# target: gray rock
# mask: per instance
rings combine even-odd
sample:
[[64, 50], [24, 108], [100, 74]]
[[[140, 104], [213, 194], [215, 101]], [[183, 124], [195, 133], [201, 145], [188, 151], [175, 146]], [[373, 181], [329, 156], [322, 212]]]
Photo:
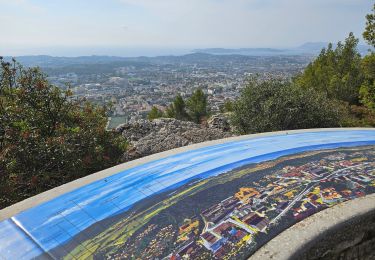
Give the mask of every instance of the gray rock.
[[216, 127], [205, 127], [196, 123], [167, 118], [162, 118], [151, 121], [145, 120], [141, 120], [120, 125], [115, 129], [118, 131], [129, 141], [131, 147], [124, 155], [124, 161], [128, 161], [156, 153], [196, 143], [212, 140], [224, 138], [232, 136], [231, 132], [226, 132]]
[[221, 130], [225, 132], [228, 132], [232, 130], [231, 127], [228, 113], [224, 114], [217, 114], [210, 117], [207, 122], [209, 128], [216, 128]]

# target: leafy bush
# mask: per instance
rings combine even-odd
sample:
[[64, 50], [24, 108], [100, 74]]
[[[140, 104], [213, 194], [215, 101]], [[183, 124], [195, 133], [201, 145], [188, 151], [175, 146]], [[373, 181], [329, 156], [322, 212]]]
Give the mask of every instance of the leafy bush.
[[25, 69], [15, 63], [11, 64], [1, 61], [0, 79], [0, 208], [4, 207], [33, 195], [95, 172], [112, 166], [118, 163], [126, 147], [126, 142], [121, 135], [106, 130], [107, 118], [105, 108], [95, 106], [86, 101], [73, 100], [70, 91], [62, 91], [48, 82], [45, 76], [36, 68]]
[[364, 106], [351, 105], [347, 104], [342, 104], [341, 107], [342, 107], [343, 115], [340, 121], [341, 121], [341, 125], [344, 127], [374, 127], [375, 125], [375, 111]]
[[147, 115], [147, 119], [151, 121], [155, 119], [163, 117], [163, 112], [156, 107], [154, 105], [151, 110]]
[[233, 110], [232, 123], [239, 133], [243, 134], [261, 132], [281, 130], [311, 128], [315, 128], [334, 127], [339, 125], [340, 111], [336, 103], [327, 99], [324, 95], [312, 89], [304, 89], [292, 83], [278, 80], [272, 80], [264, 82], [259, 82], [252, 79], [242, 92], [240, 98], [233, 104]]
[[233, 110], [233, 101], [229, 99], [225, 100], [224, 104], [220, 107], [220, 111], [221, 113], [232, 112]]

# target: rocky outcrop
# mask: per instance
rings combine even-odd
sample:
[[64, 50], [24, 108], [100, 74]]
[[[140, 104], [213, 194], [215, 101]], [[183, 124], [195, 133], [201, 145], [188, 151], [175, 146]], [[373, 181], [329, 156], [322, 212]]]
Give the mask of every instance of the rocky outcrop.
[[224, 138], [232, 136], [232, 133], [224, 131], [218, 127], [214, 127], [213, 123], [207, 127], [191, 122], [184, 121], [168, 118], [161, 118], [151, 121], [145, 120], [141, 120], [120, 125], [116, 129], [130, 142], [130, 148], [124, 156], [124, 161], [127, 161], [160, 152], [196, 143], [212, 140]]
[[207, 121], [207, 123], [208, 127], [212, 128], [216, 128], [221, 130], [225, 132], [229, 132], [233, 130], [232, 129], [230, 123], [229, 114], [218, 114], [211, 116]]

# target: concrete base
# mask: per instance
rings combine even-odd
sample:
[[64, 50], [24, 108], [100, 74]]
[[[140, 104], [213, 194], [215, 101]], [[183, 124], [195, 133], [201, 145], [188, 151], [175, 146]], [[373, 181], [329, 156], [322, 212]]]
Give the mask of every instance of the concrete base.
[[375, 210], [363, 216], [359, 216], [333, 228], [330, 230], [324, 233], [317, 239], [313, 241], [304, 248], [300, 249], [302, 251], [291, 258], [296, 259], [304, 260], [325, 259], [375, 259]]
[[269, 242], [255, 253], [250, 259], [275, 259], [279, 260], [286, 259], [299, 259], [303, 260], [326, 259], [375, 259], [375, 193], [365, 197], [346, 202], [320, 212], [307, 218], [286, 230]]

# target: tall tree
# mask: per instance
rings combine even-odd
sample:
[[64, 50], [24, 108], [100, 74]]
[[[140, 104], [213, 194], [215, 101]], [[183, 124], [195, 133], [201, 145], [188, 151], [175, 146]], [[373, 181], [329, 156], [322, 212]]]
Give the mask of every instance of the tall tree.
[[186, 106], [185, 102], [181, 96], [182, 95], [178, 94], [170, 105], [167, 109], [166, 112], [166, 116], [171, 118], [175, 118], [179, 120], [189, 120], [189, 116], [186, 110]]
[[365, 30], [363, 34], [364, 39], [371, 45], [374, 47], [375, 47], [375, 3], [372, 10], [372, 13], [366, 15], [366, 26]]
[[203, 118], [208, 115], [207, 101], [207, 97], [202, 90], [202, 89], [198, 88], [198, 89], [194, 91], [191, 97], [187, 100], [187, 104], [188, 112], [192, 120], [197, 123], [200, 123]]
[[186, 106], [185, 102], [181, 96], [182, 95], [178, 94], [175, 99], [173, 103], [175, 114], [175, 118], [179, 120], [186, 120], [190, 117], [189, 116], [186, 110]]
[[355, 37], [353, 33], [350, 33], [343, 43], [339, 42], [334, 50], [332, 44], [328, 45], [327, 49], [323, 49], [317, 58], [311, 63], [310, 63], [302, 74], [296, 78], [296, 82], [302, 87], [308, 89], [313, 89], [323, 93], [329, 98], [345, 101], [351, 104], [357, 104], [359, 100], [359, 89], [363, 82], [363, 76], [361, 68], [361, 57], [357, 50], [358, 41]]
[[[370, 109], [375, 110], [375, 53], [371, 51], [368, 55], [363, 58], [362, 63], [362, 69], [365, 79], [360, 89], [360, 93], [361, 103]], [[371, 13], [366, 16], [367, 21], [365, 30], [363, 34], [364, 39], [371, 45], [375, 48], [375, 3]]]

